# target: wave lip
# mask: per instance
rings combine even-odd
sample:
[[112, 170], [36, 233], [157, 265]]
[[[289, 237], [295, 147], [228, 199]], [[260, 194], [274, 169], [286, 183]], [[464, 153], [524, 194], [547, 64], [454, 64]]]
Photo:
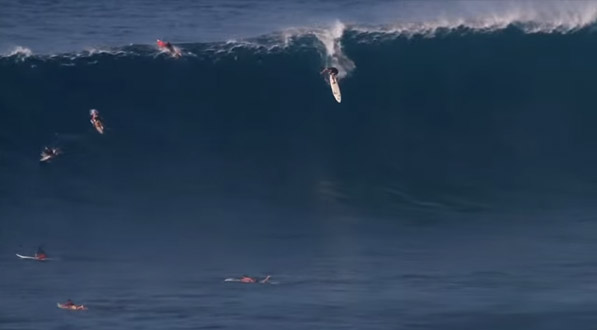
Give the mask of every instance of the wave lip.
[[15, 48], [4, 55], [3, 57], [15, 57], [21, 59], [27, 58], [33, 55], [33, 54], [32, 50], [26, 47], [18, 46], [15, 47]]
[[[268, 52], [287, 48], [303, 36], [312, 36], [318, 39], [326, 64], [340, 68], [340, 77], [344, 77], [355, 68], [355, 64], [343, 54], [343, 39], [346, 32], [351, 32], [386, 35], [390, 37], [407, 36], [420, 36], [433, 37], [438, 33], [442, 33], [465, 29], [477, 32], [493, 32], [511, 27], [515, 27], [526, 33], [570, 33], [594, 25], [597, 21], [597, 2], [564, 1], [518, 2], [511, 1], [489, 2], [451, 1], [449, 7], [442, 7], [440, 1], [431, 6], [416, 6], [412, 7], [402, 4], [393, 9], [391, 4], [372, 6], [375, 10], [385, 12], [384, 16], [394, 15], [393, 19], [382, 20], [374, 18], [369, 22], [347, 18], [336, 19], [327, 24], [321, 22], [315, 25], [283, 28], [252, 38], [231, 39], [227, 41], [203, 43], [210, 50], [221, 53], [238, 47], [264, 50]], [[122, 44], [112, 45], [107, 44], [94, 48], [84, 47], [69, 53], [71, 57], [91, 56], [95, 54], [107, 54], [119, 56], [139, 53], [140, 47], [145, 52], [149, 49], [155, 50], [152, 39], [148, 45], [142, 41], [126, 46]], [[0, 57], [17, 57], [21, 59], [33, 56], [30, 45], [22, 45], [4, 53]], [[182, 45], [197, 45], [200, 39], [186, 40]], [[38, 56], [60, 56], [66, 53], [42, 54]], [[195, 52], [191, 51], [184, 55], [195, 56]], [[89, 40], [88, 43], [101, 44], [101, 42]]]
[[373, 32], [412, 36], [416, 35], [433, 36], [439, 31], [449, 31], [463, 28], [478, 31], [491, 32], [515, 26], [527, 33], [566, 33], [585, 28], [597, 22], [597, 3], [593, 3], [569, 1], [559, 2], [541, 2], [541, 5], [530, 2], [506, 2], [500, 7], [495, 7], [474, 3], [463, 6], [457, 14], [447, 14], [423, 19], [405, 20], [393, 23], [381, 25], [363, 25], [355, 24], [351, 29], [362, 32]]

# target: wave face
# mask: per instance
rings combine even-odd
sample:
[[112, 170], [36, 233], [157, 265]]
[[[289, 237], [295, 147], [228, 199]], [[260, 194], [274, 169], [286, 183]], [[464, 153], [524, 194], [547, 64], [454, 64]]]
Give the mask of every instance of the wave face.
[[[342, 210], [352, 209], [399, 212], [406, 210], [465, 211], [518, 205], [578, 204], [595, 196], [597, 149], [595, 90], [597, 47], [592, 26], [565, 32], [530, 33], [527, 29], [512, 25], [489, 31], [460, 27], [433, 30], [433, 35], [339, 27], [335, 30], [268, 36], [244, 42], [182, 44], [185, 56], [177, 61], [145, 45], [80, 53], [36, 56], [25, 50], [0, 58], [0, 178], [3, 209], [50, 208], [57, 201], [124, 209], [137, 207], [150, 212], [190, 210], [208, 205], [257, 202], [284, 207]], [[319, 71], [330, 62], [341, 67], [343, 102], [337, 105]], [[40, 166], [36, 160], [43, 145], [63, 147], [65, 154], [50, 165]], [[107, 133], [100, 137], [89, 125], [88, 110], [96, 107], [106, 121]]]

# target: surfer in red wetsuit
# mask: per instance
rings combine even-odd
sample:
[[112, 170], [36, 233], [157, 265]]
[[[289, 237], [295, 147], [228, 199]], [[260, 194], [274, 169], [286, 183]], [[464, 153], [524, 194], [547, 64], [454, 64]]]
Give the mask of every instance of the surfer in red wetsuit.
[[264, 283], [268, 282], [271, 277], [270, 275], [267, 275], [263, 280], [259, 281], [255, 278], [250, 277], [246, 275], [244, 275], [240, 278], [240, 282], [245, 283]]
[[70, 307], [75, 306], [74, 302], [70, 299], [68, 299], [63, 305], [66, 307]]
[[172, 45], [170, 42], [165, 42], [161, 40], [157, 39], [157, 44], [160, 49], [164, 49], [174, 57], [176, 57], [177, 58], [182, 56], [182, 54], [180, 50]]
[[45, 260], [47, 257], [47, 255], [44, 250], [40, 247], [38, 247], [37, 252], [35, 254], [35, 258], [38, 260]]
[[158, 39], [157, 42], [158, 47], [160, 48], [164, 48], [171, 52], [174, 52], [174, 48], [172, 44], [169, 42], [165, 42], [161, 40]]
[[246, 275], [243, 275], [240, 280], [240, 282], [245, 283], [256, 283], [256, 279], [250, 277]]

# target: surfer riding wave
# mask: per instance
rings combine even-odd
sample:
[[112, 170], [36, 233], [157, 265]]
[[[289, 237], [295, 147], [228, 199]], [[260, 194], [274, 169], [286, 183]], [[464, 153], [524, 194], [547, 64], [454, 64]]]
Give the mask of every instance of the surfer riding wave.
[[320, 75], [326, 73], [334, 77], [336, 77], [339, 73], [338, 69], [334, 67], [328, 67], [321, 71]]
[[162, 49], [166, 51], [170, 54], [175, 57], [179, 57], [182, 56], [181, 51], [177, 48], [173, 46], [170, 42], [163, 41], [159, 39], [158, 38], [156, 42], [158, 47], [158, 48]]
[[333, 95], [337, 102], [340, 103], [341, 101], [341, 94], [337, 78], [339, 71], [337, 68], [333, 67], [328, 67], [319, 73], [322, 74], [328, 74], [329, 79], [329, 83], [331, 87]]

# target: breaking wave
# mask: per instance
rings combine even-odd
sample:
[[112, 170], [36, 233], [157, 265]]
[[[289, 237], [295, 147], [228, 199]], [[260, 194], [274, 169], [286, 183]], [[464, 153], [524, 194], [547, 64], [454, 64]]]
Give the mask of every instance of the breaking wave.
[[[594, 195], [597, 138], [594, 99], [597, 48], [593, 10], [580, 15], [567, 14], [548, 23], [538, 14], [502, 16], [496, 19], [443, 21], [369, 27], [337, 22], [327, 29], [293, 29], [252, 39], [213, 43], [180, 43], [184, 56], [176, 60], [148, 45], [133, 45], [54, 55], [34, 54], [22, 47], [0, 58], [0, 85], [3, 95], [0, 106], [2, 189], [12, 192], [4, 206], [25, 205], [34, 186], [38, 198], [64, 198], [76, 201], [100, 200], [108, 204], [156, 200], [180, 204], [191, 199], [214, 200], [253, 200], [318, 209], [325, 208], [405, 211], [410, 209], [439, 211], [475, 210], [534, 201], [579, 202]], [[340, 67], [343, 104], [336, 103], [319, 72], [327, 64]], [[66, 154], [49, 166], [39, 167], [36, 158], [43, 145], [60, 145]], [[108, 128], [105, 136], [95, 135], [86, 118], [90, 108], [99, 108]], [[56, 179], [48, 180], [43, 171], [49, 170]]]

